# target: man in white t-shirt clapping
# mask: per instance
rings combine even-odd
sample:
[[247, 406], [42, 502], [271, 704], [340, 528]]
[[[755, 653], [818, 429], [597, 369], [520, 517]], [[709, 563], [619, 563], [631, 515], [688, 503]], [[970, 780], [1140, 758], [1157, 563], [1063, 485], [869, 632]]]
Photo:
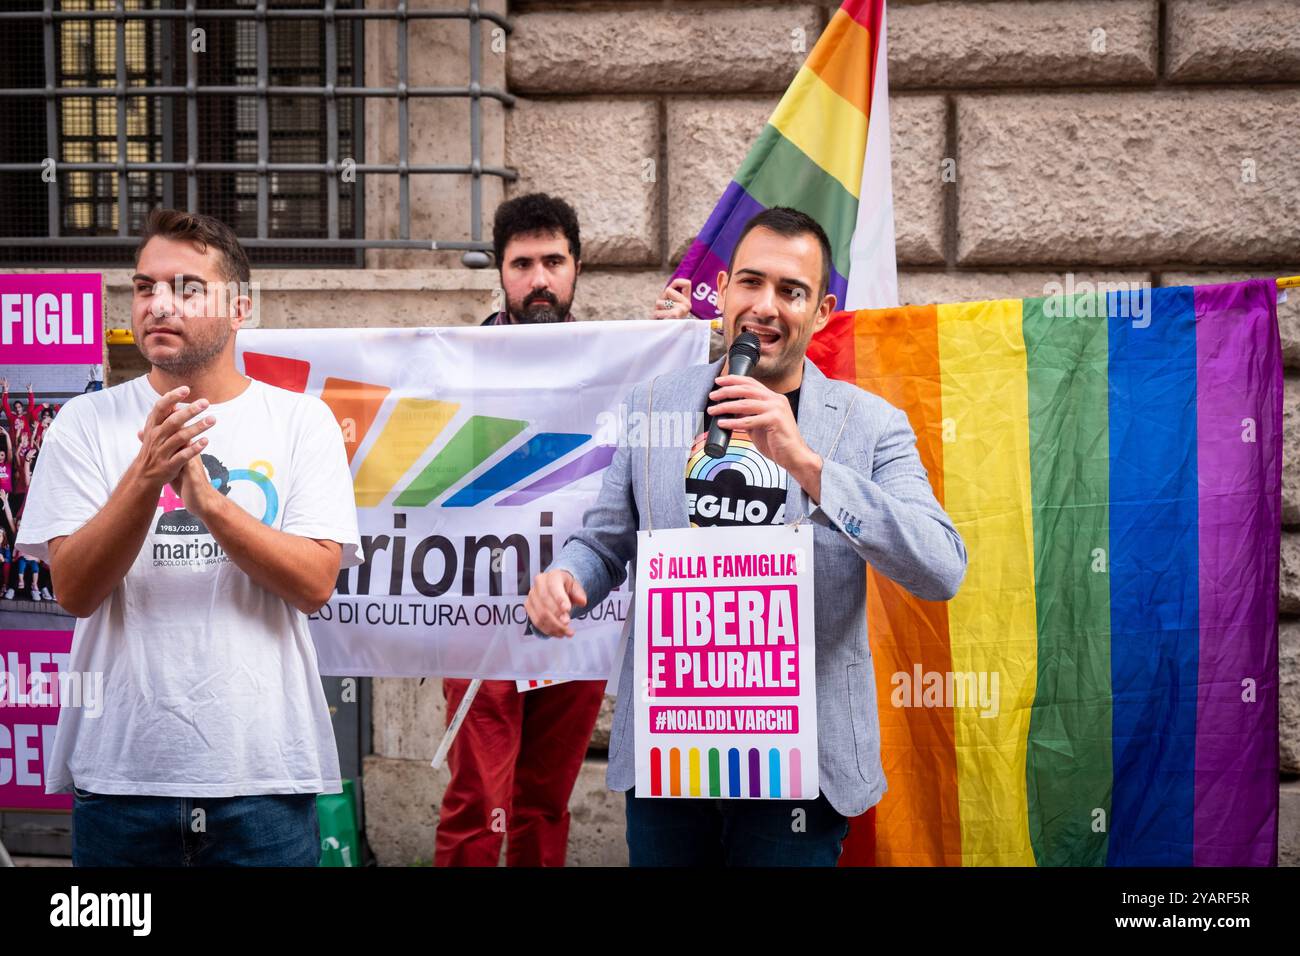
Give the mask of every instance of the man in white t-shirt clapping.
[[340, 568], [360, 564], [358, 529], [350, 473], [340, 429], [330, 409], [318, 399], [249, 379], [235, 367], [235, 336], [251, 313], [249, 261], [232, 230], [211, 216], [155, 209], [136, 250], [132, 326], [137, 346], [151, 367], [147, 374], [121, 385], [77, 396], [65, 405], [46, 435], [17, 542], [26, 554], [49, 561], [59, 604], [78, 617], [68, 671], [86, 687], [103, 686], [98, 701], [64, 699], [46, 770], [47, 793], [74, 791], [73, 858], [74, 865], [317, 865], [320, 851], [315, 795], [341, 791], [337, 750], [306, 618], [330, 598]]

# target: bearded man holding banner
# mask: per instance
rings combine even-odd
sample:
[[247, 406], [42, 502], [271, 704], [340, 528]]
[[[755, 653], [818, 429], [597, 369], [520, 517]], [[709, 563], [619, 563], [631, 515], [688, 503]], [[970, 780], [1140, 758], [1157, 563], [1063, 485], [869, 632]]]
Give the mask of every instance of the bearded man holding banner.
[[[548, 569], [536, 577], [524, 607], [535, 630], [552, 637], [573, 636], [572, 618], [597, 605], [630, 574], [636, 580], [638, 531], [734, 523], [790, 524], [805, 519], [814, 524], [817, 761], [821, 794], [814, 800], [647, 798], [626, 794], [627, 837], [632, 865], [835, 865], [851, 818], [877, 804], [885, 790], [872, 662], [866, 627], [866, 569], [868, 564], [924, 600], [949, 600], [964, 579], [967, 557], [963, 541], [932, 491], [906, 415], [883, 399], [847, 383], [827, 379], [805, 356], [811, 337], [826, 324], [837, 303], [827, 292], [831, 251], [826, 234], [813, 218], [781, 206], [759, 213], [745, 225], [727, 270], [717, 277], [727, 347], [744, 331], [759, 339], [759, 356], [749, 376], [723, 374], [725, 361], [689, 368], [634, 387], [627, 408], [667, 418], [706, 411], [752, 444], [752, 468], [715, 470], [707, 482], [683, 473], [688, 450], [661, 446], [634, 448], [622, 437], [595, 505]], [[633, 726], [635, 654], [624, 654], [606, 778], [612, 791], [631, 791], [635, 782]], [[802, 826], [791, 825], [793, 809], [805, 810]], [[733, 502], [731, 507], [704, 507], [704, 500]], [[757, 475], [776, 476], [761, 487], [752, 486]], [[736, 506], [743, 499], [766, 507]]]
[[[520, 692], [513, 680], [483, 680], [446, 755], [451, 776], [441, 804], [435, 839], [434, 866], [496, 866], [505, 839], [507, 866], [564, 866], [570, 820], [568, 805], [603, 700], [605, 681], [568, 681]], [[494, 243], [505, 307], [487, 318], [483, 326], [568, 322], [582, 260], [578, 218], [570, 205], [558, 197], [536, 193], [517, 196], [498, 207], [494, 219]], [[449, 723], [470, 688], [471, 680], [447, 677], [442, 682]]]
[[341, 431], [323, 401], [247, 378], [235, 366], [235, 335], [251, 314], [249, 262], [232, 229], [210, 216], [155, 209], [137, 249], [131, 312], [133, 336], [151, 371], [130, 382], [71, 398], [48, 429], [18, 537], [23, 551], [50, 563], [60, 603], [77, 618], [68, 672], [103, 676], [103, 713], [89, 715], [71, 701], [62, 702], [46, 785], [47, 793], [73, 791], [73, 863], [78, 866], [317, 865], [321, 856], [316, 794], [342, 792], [337, 749], [307, 621], [332, 595], [339, 569], [362, 563], [352, 483]]

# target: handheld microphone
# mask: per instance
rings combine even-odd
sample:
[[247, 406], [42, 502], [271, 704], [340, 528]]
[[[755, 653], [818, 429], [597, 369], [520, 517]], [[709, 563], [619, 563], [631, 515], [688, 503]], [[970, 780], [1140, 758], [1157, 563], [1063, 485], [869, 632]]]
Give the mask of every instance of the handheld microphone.
[[[756, 335], [749, 331], [744, 331], [735, 339], [728, 353], [728, 375], [748, 376], [759, 356], [759, 341]], [[730, 418], [735, 416], [715, 416], [710, 425], [704, 451], [708, 457], [716, 459], [726, 455], [731, 437], [731, 430], [722, 428], [719, 423], [723, 417]]]

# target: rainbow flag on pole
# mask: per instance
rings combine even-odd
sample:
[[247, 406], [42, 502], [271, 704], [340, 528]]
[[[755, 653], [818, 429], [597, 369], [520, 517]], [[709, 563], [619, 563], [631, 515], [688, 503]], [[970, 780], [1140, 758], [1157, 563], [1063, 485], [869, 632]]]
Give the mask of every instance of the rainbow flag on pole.
[[922, 602], [873, 572], [869, 574], [868, 607], [888, 790], [875, 809], [855, 821], [843, 861], [879, 865], [1276, 865], [1278, 797], [1278, 618], [1283, 378], [1274, 282], [1251, 282], [838, 313], [809, 352], [824, 370], [882, 396], [907, 412], [934, 490], [964, 538], [970, 559], [959, 595], [947, 603]]
[[693, 313], [702, 318], [716, 318], [716, 277], [727, 265], [742, 227], [754, 214], [774, 206], [795, 207], [816, 219], [829, 235], [833, 258], [830, 286], [840, 308], [886, 307], [898, 304], [891, 181], [885, 0], [846, 0], [831, 19], [673, 276], [691, 280]]

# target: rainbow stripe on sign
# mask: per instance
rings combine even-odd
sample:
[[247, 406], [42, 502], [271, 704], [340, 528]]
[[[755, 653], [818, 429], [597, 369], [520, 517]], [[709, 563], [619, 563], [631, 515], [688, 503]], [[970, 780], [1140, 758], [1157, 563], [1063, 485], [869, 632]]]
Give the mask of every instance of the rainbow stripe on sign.
[[[837, 313], [809, 353], [824, 371], [878, 394], [907, 413], [936, 496], [963, 537], [970, 558], [965, 581], [952, 602], [924, 603], [869, 569], [867, 611], [876, 675], [887, 792], [872, 812], [856, 821], [844, 854], [848, 862], [913, 865], [1276, 865], [1278, 812], [1278, 612], [1283, 376], [1273, 280], [1243, 283]], [[1001, 698], [994, 714], [935, 695], [933, 704], [899, 693], [898, 677], [998, 674]]]
[[[508, 446], [528, 429], [528, 421], [473, 415], [462, 424], [423, 469], [396, 494], [395, 507], [426, 507], [450, 491], [442, 507], [475, 507], [533, 477], [542, 476], [494, 503], [499, 507], [522, 506], [604, 469], [613, 460], [614, 447], [600, 445], [549, 472], [549, 468], [591, 440], [591, 434], [546, 432], [532, 434], [486, 471], [465, 482], [484, 462]], [[397, 488], [399, 482], [440, 438], [463, 407], [459, 403], [406, 397], [397, 400], [382, 429], [355, 471], [354, 490], [357, 507], [377, 507]], [[343, 428], [349, 464], [356, 455], [392, 392], [385, 386], [330, 377], [325, 379], [320, 396]], [[312, 370], [308, 361], [263, 353], [244, 352], [245, 373], [256, 380], [305, 394]]]
[[650, 797], [776, 798], [803, 799], [801, 754], [799, 749], [760, 748], [687, 748], [684, 767], [681, 748], [652, 747], [650, 751]]
[[[827, 232], [833, 252], [829, 290], [841, 304], [847, 301], [850, 249], [857, 225], [879, 44], [883, 36], [884, 0], [845, 0], [824, 30], [672, 278], [688, 277], [694, 290], [701, 284], [716, 292], [716, 276], [726, 269], [742, 228], [753, 215], [773, 206], [794, 207], [816, 219]], [[712, 318], [718, 313], [702, 296], [692, 294], [692, 309], [699, 317]], [[869, 196], [867, 201], [878, 202], [881, 197]]]

